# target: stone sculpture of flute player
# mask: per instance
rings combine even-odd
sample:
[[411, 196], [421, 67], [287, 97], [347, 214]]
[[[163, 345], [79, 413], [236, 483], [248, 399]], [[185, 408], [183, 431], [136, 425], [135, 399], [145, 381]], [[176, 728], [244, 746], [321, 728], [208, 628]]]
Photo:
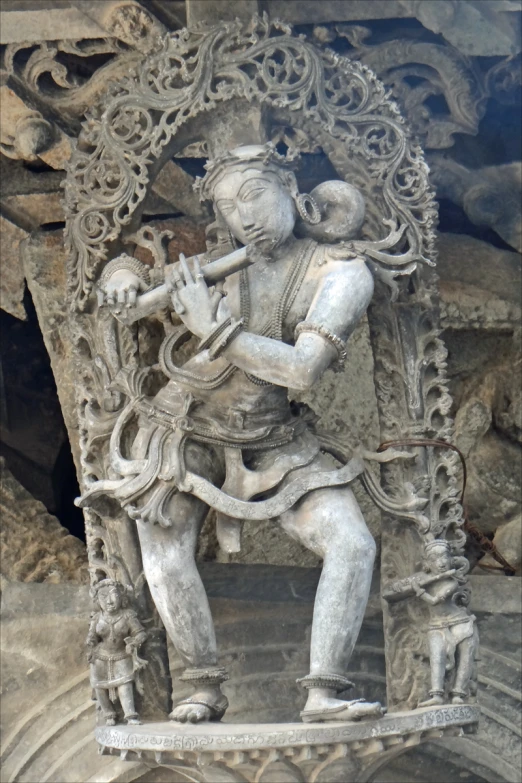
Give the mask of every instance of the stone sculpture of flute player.
[[431, 683], [428, 698], [417, 705], [422, 708], [443, 705], [447, 700], [445, 696], [447, 674], [453, 672], [454, 676], [449, 695], [452, 704], [462, 704], [469, 700], [470, 683], [473, 678], [478, 647], [478, 635], [475, 616], [470, 614], [465, 606], [461, 604], [461, 588], [464, 581], [457, 572], [454, 562], [464, 558], [452, 558], [450, 544], [442, 539], [435, 539], [426, 544], [424, 552], [423, 569], [409, 577], [391, 584], [383, 594], [384, 598], [392, 603], [414, 596], [429, 605], [429, 622], [427, 633], [429, 650]]
[[[314, 608], [309, 675], [299, 681], [308, 693], [303, 720], [350, 720], [383, 715], [382, 706], [362, 700], [344, 701], [336, 695], [351, 686], [345, 674], [361, 625], [369, 593], [376, 547], [346, 479], [342, 485], [332, 486], [333, 468], [303, 419], [293, 414], [287, 396], [288, 388], [306, 390], [313, 386], [328, 368], [345, 357], [345, 343], [368, 307], [373, 291], [373, 279], [364, 259], [344, 248], [294, 236], [296, 219], [315, 224], [322, 218], [312, 197], [298, 193], [291, 157], [284, 158], [270, 145], [241, 146], [208, 163], [206, 176], [200, 182], [201, 197], [213, 200], [216, 216], [235, 244], [254, 244], [263, 257], [252, 266], [227, 277], [222, 290], [207, 287], [197, 261], [191, 270], [185, 259], [168, 278], [172, 305], [187, 329], [200, 340], [197, 353], [181, 367], [175, 366], [167, 337], [159, 359], [171, 380], [146, 406], [141, 396], [134, 407], [140, 426], [130, 459], [120, 469], [120, 478], [96, 482], [84, 495], [80, 505], [88, 506], [103, 496], [115, 498], [137, 522], [145, 574], [161, 618], [186, 667], [182, 679], [195, 685], [195, 694], [174, 706], [172, 720], [197, 722], [220, 719], [229, 705], [219, 686], [229, 675], [218, 663], [215, 635], [207, 598], [195, 562], [196, 541], [214, 496], [230, 498], [230, 515], [218, 515], [218, 537], [228, 552], [238, 548], [236, 503], [270, 495], [266, 503], [281, 504], [278, 522], [286, 532], [324, 560]], [[108, 263], [99, 286], [105, 303], [128, 309], [148, 286], [148, 267], [127, 256]], [[183, 488], [183, 478], [190, 470], [203, 487], [199, 497]], [[111, 448], [114, 475], [123, 463], [115, 436]], [[302, 486], [284, 506], [288, 486]], [[125, 411], [118, 426], [123, 434], [129, 413]], [[305, 483], [316, 481], [312, 492]]]

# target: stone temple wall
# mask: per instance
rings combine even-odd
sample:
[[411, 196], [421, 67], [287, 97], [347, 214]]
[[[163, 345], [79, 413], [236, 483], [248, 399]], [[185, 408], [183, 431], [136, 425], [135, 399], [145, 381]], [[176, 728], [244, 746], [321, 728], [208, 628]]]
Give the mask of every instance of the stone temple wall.
[[[264, 12], [288, 22], [314, 42], [367, 64], [388, 87], [426, 152], [439, 204], [438, 266], [444, 334], [456, 426], [455, 443], [465, 455], [468, 471], [466, 503], [470, 521], [487, 540], [470, 540], [468, 552], [476, 577], [492, 583], [496, 595], [512, 595], [522, 564], [522, 465], [521, 186], [521, 3], [517, 0], [374, 0], [143, 0], [42, 0], [38, 3], [4, 0], [0, 5], [0, 329], [0, 457], [2, 461], [0, 571], [8, 597], [7, 624], [17, 614], [29, 623], [41, 596], [55, 596], [57, 614], [85, 616], [87, 565], [81, 514], [74, 506], [80, 455], [67, 330], [66, 263], [62, 182], [86, 109], [100, 100], [109, 83], [123, 77], [152, 48], [156, 36], [188, 25]], [[327, 372], [318, 388], [304, 398], [328, 428], [373, 450], [378, 446], [379, 435], [368, 326], [364, 321], [351, 339], [349, 360], [342, 376]], [[144, 209], [149, 224], [174, 231], [168, 255], [192, 254], [203, 249], [208, 218], [191, 188], [204, 160], [200, 148], [187, 149], [164, 168]], [[245, 528], [241, 554], [230, 556], [219, 551], [211, 515], [200, 538], [199, 559], [204, 564], [229, 562], [315, 568], [320, 562], [268, 522]], [[282, 127], [274, 141], [301, 147], [303, 163], [298, 176], [301, 189], [307, 192], [320, 179], [337, 177], [323, 153]], [[499, 714], [511, 725], [516, 688], [509, 662], [515, 656], [508, 623], [493, 656], [498, 665]], [[25, 681], [19, 671], [3, 681], [9, 702], [3, 724], [9, 734], [21, 691], [24, 715], [31, 713], [31, 683], [40, 677], [37, 661]], [[91, 720], [79, 652], [64, 660], [81, 700], [70, 702], [75, 721]], [[27, 764], [12, 772], [12, 780], [63, 780], [63, 763], [56, 760], [42, 770]], [[377, 542], [380, 535], [380, 515], [362, 492], [357, 496]], [[500, 764], [494, 773], [474, 770], [469, 762], [467, 780], [515, 780]], [[491, 541], [514, 569], [510, 579], [486, 547]], [[46, 675], [38, 685], [44, 702], [59, 685]], [[511, 739], [501, 751], [507, 764], [513, 764]], [[38, 633], [26, 642], [38, 659]], [[19, 582], [41, 583], [25, 593]], [[43, 725], [32, 740], [46, 736], [49, 726]], [[74, 742], [87, 742], [81, 731]]]

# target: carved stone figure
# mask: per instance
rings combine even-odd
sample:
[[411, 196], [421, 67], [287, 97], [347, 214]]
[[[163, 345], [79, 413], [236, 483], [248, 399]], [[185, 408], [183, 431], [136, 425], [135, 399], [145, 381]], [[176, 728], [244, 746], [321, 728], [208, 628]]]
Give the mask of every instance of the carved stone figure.
[[95, 691], [97, 700], [107, 725], [115, 725], [117, 716], [114, 704], [119, 699], [127, 724], [141, 724], [136, 710], [133, 690], [137, 672], [147, 666], [147, 661], [139, 657], [138, 650], [146, 639], [147, 635], [134, 610], [127, 606], [125, 588], [118, 582], [111, 579], [104, 579], [96, 584], [92, 591], [93, 597], [101, 610], [93, 614], [86, 642], [89, 649], [88, 659], [91, 671], [91, 685]]
[[383, 597], [391, 603], [415, 596], [429, 605], [429, 625], [427, 631], [430, 658], [431, 686], [428, 699], [419, 703], [419, 708], [445, 704], [445, 681], [448, 672], [455, 672], [450, 692], [451, 704], [463, 704], [468, 700], [470, 682], [474, 672], [474, 664], [478, 648], [478, 635], [474, 616], [466, 609], [466, 592], [461, 589], [465, 582], [462, 565], [463, 558], [452, 558], [450, 544], [442, 539], [436, 539], [426, 544], [422, 571], [414, 574], [410, 577], [391, 584]]
[[[90, 111], [69, 168], [66, 189], [70, 330], [78, 378], [77, 414], [81, 441], [82, 496], [91, 569], [133, 585], [150, 633], [157, 628], [158, 645], [149, 644], [143, 714], [157, 721], [168, 714], [167, 705], [153, 702], [168, 690], [162, 656], [166, 652], [149, 592], [186, 668], [183, 679], [195, 685], [194, 695], [171, 711], [174, 721], [218, 720], [228, 706], [219, 687], [228, 675], [219, 664], [209, 607], [194, 560], [197, 537], [209, 507], [215, 511], [218, 538], [224, 551], [238, 551], [241, 524], [271, 519], [324, 560], [311, 637], [311, 671], [301, 680], [310, 695], [302, 716], [306, 720], [340, 720], [382, 715], [381, 705], [343, 701], [348, 663], [368, 593], [374, 546], [349, 488], [357, 476], [385, 512], [382, 528], [382, 588], [412, 573], [427, 541], [445, 537], [458, 555], [465, 544], [457, 457], [448, 447], [452, 437], [451, 399], [446, 386], [444, 345], [440, 337], [435, 266], [435, 205], [422, 152], [385, 88], [366, 66], [315, 46], [284, 24], [264, 16], [166, 37], [134, 73], [112, 88], [103, 105]], [[374, 375], [382, 442], [378, 461], [389, 464], [378, 477], [364, 467], [368, 454], [353, 453], [336, 433], [315, 432], [305, 411], [288, 404], [288, 389], [307, 390], [327, 368], [344, 359], [344, 344], [366, 309], [375, 363]], [[140, 224], [155, 182], [176, 155], [184, 156], [189, 147], [211, 158], [199, 187], [202, 199], [213, 202], [215, 220], [207, 226], [207, 252], [172, 264], [163, 241], [168, 234]], [[428, 688], [429, 666], [422, 654], [425, 602], [387, 604], [384, 611], [388, 703], [393, 710], [414, 710]], [[323, 183], [316, 172], [310, 194], [300, 194], [292, 171], [294, 138], [301, 150], [322, 148], [340, 180]], [[136, 244], [153, 254], [154, 268], [137, 260]], [[278, 138], [290, 152], [282, 156], [264, 142]], [[328, 453], [343, 464], [333, 468]]]
[[[324, 559], [322, 580], [317, 593], [312, 634], [310, 674], [299, 682], [308, 692], [303, 720], [346, 720], [383, 714], [380, 704], [341, 700], [335, 696], [352, 685], [344, 675], [356, 641], [369, 592], [375, 546], [348, 483], [363, 470], [356, 460], [335, 471], [303, 417], [292, 412], [287, 395], [288, 388], [308, 389], [329, 366], [345, 358], [345, 342], [366, 309], [373, 293], [373, 278], [363, 258], [341, 246], [333, 247], [293, 235], [297, 214], [310, 225], [320, 221], [320, 211], [312, 196], [300, 194], [291, 168], [292, 156], [281, 157], [271, 144], [239, 147], [208, 163], [206, 177], [198, 183], [202, 198], [212, 198], [219, 223], [229, 232], [232, 246], [238, 242], [262, 255], [250, 268], [228, 275], [223, 286], [208, 287], [202, 270], [205, 259], [194, 258], [192, 270], [185, 257], [165, 271], [173, 308], [185, 325], [169, 333], [160, 350], [160, 365], [171, 380], [154, 398], [147, 398], [137, 377], [120, 373], [131, 400], [120, 415], [112, 435], [111, 462], [114, 478], [94, 483], [83, 496], [82, 505], [94, 505], [103, 495], [116, 499], [137, 523], [145, 572], [156, 605], [169, 634], [187, 666], [183, 679], [195, 684], [195, 694], [174, 707], [171, 719], [194, 722], [221, 718], [229, 704], [219, 688], [228, 675], [219, 665], [210, 608], [194, 561], [197, 537], [210, 505], [219, 512], [218, 535], [227, 552], [239, 547], [239, 518], [277, 517], [284, 530]], [[129, 256], [120, 256], [105, 267], [99, 290], [116, 315], [124, 318], [150, 280], [147, 267]], [[192, 333], [199, 341], [195, 355], [178, 368], [171, 354]], [[129, 460], [124, 459], [122, 443], [129, 423], [137, 417], [140, 425]]]

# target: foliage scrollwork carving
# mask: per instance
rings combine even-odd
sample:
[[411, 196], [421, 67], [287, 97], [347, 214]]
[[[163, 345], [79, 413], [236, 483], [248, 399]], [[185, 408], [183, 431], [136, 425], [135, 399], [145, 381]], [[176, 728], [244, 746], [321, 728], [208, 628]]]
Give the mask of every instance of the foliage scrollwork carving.
[[[184, 146], [182, 130], [196, 117], [235, 97], [270, 106], [291, 125], [313, 127], [350, 148], [350, 156], [363, 161], [370, 177], [378, 182], [380, 193], [380, 235], [357, 245], [356, 250], [397, 270], [423, 259], [428, 262], [433, 253], [435, 213], [425, 165], [420, 148], [406, 141], [404, 122], [397, 107], [387, 96], [382, 85], [365, 66], [327, 50], [322, 52], [301, 38], [292, 37], [288, 26], [257, 17], [249, 24], [230, 22], [210, 31], [186, 30], [165, 37], [158, 52], [147, 59], [137, 73], [114, 85], [103, 114], [95, 109], [88, 114], [77, 150], [72, 159], [66, 185], [71, 296], [77, 307], [86, 306], [99, 266], [109, 256], [110, 246], [135, 224], [149, 188], [152, 170]], [[416, 220], [418, 214], [425, 216], [422, 222]]]
[[[92, 289], [104, 262], [136, 240], [142, 208], [155, 176], [168, 159], [187, 146], [205, 142], [198, 120], [233, 98], [269, 108], [274, 127], [289, 127], [320, 145], [340, 174], [360, 187], [369, 203], [361, 239], [349, 240], [348, 251], [364, 256], [378, 277], [377, 294], [369, 315], [376, 369], [375, 376], [383, 439], [451, 438], [450, 401], [445, 378], [445, 348], [439, 336], [436, 281], [433, 271], [436, 209], [422, 150], [411, 137], [397, 107], [369, 68], [293, 35], [287, 25], [256, 16], [248, 23], [237, 20], [211, 29], [197, 28], [168, 35], [135, 72], [111, 87], [102, 109], [95, 107], [87, 117], [68, 171], [66, 193], [69, 292], [81, 378], [79, 401], [83, 452], [84, 486], [108, 475], [108, 436], [124, 401], [114, 381], [123, 367], [153, 382], [153, 374], [143, 367], [134, 330], [100, 319], [94, 325]], [[383, 478], [396, 514], [385, 522], [384, 543], [395, 535], [416, 557], [423, 541], [442, 536], [451, 541], [455, 554], [460, 555], [464, 539], [458, 489], [458, 466], [454, 455], [438, 448], [419, 448], [413, 454], [414, 459], [390, 464], [383, 469]], [[417, 667], [418, 631], [402, 607], [388, 611], [388, 663], [398, 684], [389, 694], [393, 706], [414, 707], [425, 684], [426, 666]], [[132, 559], [132, 527], [88, 517], [88, 536], [103, 542], [105, 560], [116, 567], [120, 551], [124, 568]], [[384, 580], [401, 577], [406, 557], [399, 561], [391, 549], [383, 552]], [[401, 659], [405, 642], [411, 649], [415, 677]], [[81, 358], [81, 346], [87, 347], [88, 361]], [[414, 504], [423, 514], [408, 514]], [[141, 579], [138, 565], [131, 579]]]

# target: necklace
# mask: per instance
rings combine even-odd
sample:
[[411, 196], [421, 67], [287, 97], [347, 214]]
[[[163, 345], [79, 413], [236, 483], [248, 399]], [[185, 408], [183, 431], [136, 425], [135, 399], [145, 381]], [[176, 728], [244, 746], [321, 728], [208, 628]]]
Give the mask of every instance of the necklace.
[[[316, 242], [309, 240], [303, 244], [298, 256], [291, 265], [286, 277], [282, 292], [273, 309], [271, 316], [257, 333], [263, 336], [282, 341], [283, 337], [283, 327], [284, 321], [300, 289], [316, 247]], [[251, 313], [251, 300], [247, 269], [243, 269], [240, 273], [239, 293], [240, 297], [240, 313], [246, 329], [248, 329]], [[245, 372], [246, 377], [256, 385], [272, 385], [271, 383], [263, 380], [249, 373]]]

